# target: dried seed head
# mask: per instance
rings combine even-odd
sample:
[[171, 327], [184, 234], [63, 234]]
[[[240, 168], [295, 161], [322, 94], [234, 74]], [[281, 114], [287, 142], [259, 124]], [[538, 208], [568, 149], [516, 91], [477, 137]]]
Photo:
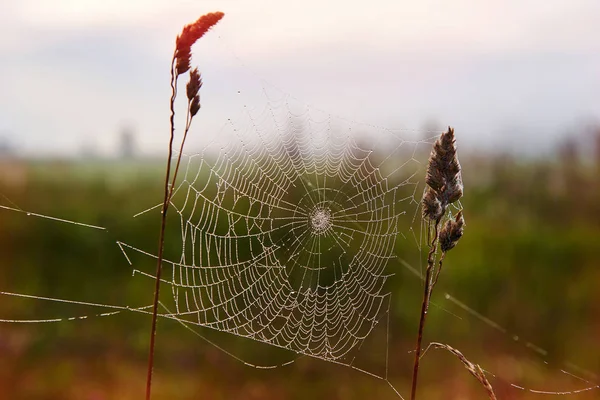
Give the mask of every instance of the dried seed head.
[[463, 193], [463, 186], [462, 181], [460, 174], [455, 176], [453, 180], [447, 183], [447, 184], [444, 188], [443, 193], [448, 204], [453, 203], [462, 197]]
[[176, 52], [175, 56], [176, 60], [176, 67], [177, 75], [183, 74], [190, 69], [191, 47], [201, 37], [225, 15], [221, 12], [215, 12], [206, 14], [193, 23], [185, 26], [176, 40]]
[[440, 232], [439, 239], [442, 252], [446, 252], [450, 250], [455, 247], [458, 241], [462, 236], [464, 231], [465, 221], [463, 216], [462, 211], [459, 211], [456, 216], [454, 220], [448, 220]]
[[200, 99], [199, 95], [195, 95], [193, 99], [191, 100], [190, 105], [190, 113], [191, 117], [195, 116], [199, 110], [200, 108]]
[[448, 351], [457, 357], [463, 364], [466, 368], [480, 383], [486, 391], [490, 400], [498, 400], [494, 392], [493, 388], [489, 382], [483, 370], [479, 365], [475, 364], [470, 361], [459, 351], [448, 345], [435, 342], [433, 342], [429, 345], [440, 349], [444, 349]]
[[197, 95], [202, 85], [201, 75], [198, 71], [198, 68], [194, 68], [190, 73], [190, 79], [186, 86], [187, 96], [190, 101]]
[[426, 184], [436, 191], [440, 191], [443, 187], [445, 183], [444, 177], [441, 172], [440, 168], [437, 166], [437, 162], [434, 159], [430, 159], [426, 176]]
[[191, 48], [186, 48], [182, 49], [176, 49], [176, 69], [177, 75], [181, 75], [190, 69], [191, 55]]
[[185, 26], [176, 41], [177, 49], [189, 48], [213, 26], [220, 21], [225, 14], [222, 12], [216, 12], [212, 13], [208, 13], [202, 16], [193, 23]]
[[461, 198], [463, 193], [463, 185], [461, 175], [461, 168], [457, 157], [454, 133], [454, 129], [448, 126], [448, 130], [441, 135], [435, 142], [429, 158], [426, 176], [426, 183], [432, 191], [425, 192], [429, 198], [423, 198], [423, 215], [436, 220], [437, 211], [433, 197], [441, 204], [442, 216], [448, 204], [453, 203]]
[[[460, 174], [461, 168], [457, 157], [454, 132], [454, 128], [448, 127], [448, 130], [441, 135], [436, 141], [431, 152], [428, 165], [426, 181], [428, 185], [438, 191], [450, 204], [460, 198], [462, 194], [462, 180]], [[448, 193], [442, 193], [451, 190], [451, 195]], [[451, 198], [455, 200], [450, 201]]]
[[430, 187], [425, 194], [422, 201], [422, 214], [424, 218], [428, 218], [432, 220], [436, 220], [442, 217], [445, 211], [445, 210], [440, 201], [436, 192]]

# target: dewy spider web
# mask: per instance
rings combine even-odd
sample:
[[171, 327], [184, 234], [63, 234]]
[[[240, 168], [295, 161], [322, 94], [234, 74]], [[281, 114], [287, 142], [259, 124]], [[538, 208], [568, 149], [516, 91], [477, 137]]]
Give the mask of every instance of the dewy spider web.
[[[240, 118], [233, 120], [198, 153], [184, 156], [187, 163], [185, 175], [176, 188], [172, 204], [181, 228], [179, 260], [165, 262], [164, 284], [171, 289], [171, 303], [163, 317], [177, 320], [187, 326], [202, 326], [280, 347], [296, 353], [346, 365], [385, 380], [401, 397], [389, 380], [387, 355], [383, 374], [357, 367], [355, 360], [362, 344], [377, 326], [388, 324], [391, 294], [386, 289], [386, 280], [401, 268], [407, 268], [422, 279], [422, 273], [403, 261], [403, 250], [411, 247], [421, 249], [425, 239], [420, 228], [419, 206], [422, 188], [419, 184], [432, 141], [440, 132], [420, 132], [420, 138], [408, 130], [394, 131], [341, 118], [302, 103], [285, 93], [278, 91], [259, 112], [246, 109]], [[587, 383], [586, 388], [563, 392], [539, 390], [508, 383], [515, 388], [533, 393], [556, 394], [574, 394], [598, 389], [594, 382], [575, 377]], [[447, 293], [445, 299], [494, 328], [499, 326]], [[543, 356], [542, 349], [527, 341], [526, 347]], [[125, 254], [135, 248], [121, 243]]]
[[296, 107], [290, 97], [271, 102], [260, 114], [246, 113], [242, 120], [229, 124], [233, 139], [224, 144], [212, 142], [199, 154], [188, 156], [185, 176], [177, 188], [172, 202], [181, 223], [181, 258], [169, 264], [171, 276], [166, 282], [171, 287], [173, 312], [169, 317], [249, 338], [325, 360], [352, 363], [350, 355], [388, 312], [389, 293], [383, 288], [390, 273], [389, 262], [396, 257], [398, 238], [414, 238], [410, 232], [418, 203], [415, 199], [416, 182], [411, 181], [421, 166], [413, 156], [418, 143], [401, 140], [395, 133], [365, 126], [356, 133], [349, 123], [304, 106]]

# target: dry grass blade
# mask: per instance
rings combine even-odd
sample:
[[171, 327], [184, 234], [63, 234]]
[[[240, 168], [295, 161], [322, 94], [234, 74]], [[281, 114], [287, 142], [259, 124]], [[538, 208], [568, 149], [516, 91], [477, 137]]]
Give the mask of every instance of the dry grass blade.
[[441, 343], [436, 342], [432, 342], [425, 351], [422, 356], [432, 347], [439, 349], [443, 349], [448, 351], [457, 357], [463, 364], [468, 371], [479, 381], [486, 391], [490, 400], [497, 400], [495, 393], [484, 372], [480, 366], [471, 362], [459, 351], [448, 345]]
[[146, 386], [146, 400], [150, 400], [151, 395], [157, 316], [162, 268], [167, 214], [176, 182], [184, 146], [193, 118], [200, 109], [200, 102], [199, 91], [202, 85], [202, 79], [196, 67], [190, 73], [190, 79], [186, 87], [186, 92], [188, 99], [188, 107], [184, 134], [181, 142], [174, 173], [171, 178], [171, 165], [175, 132], [175, 102], [177, 95], [178, 76], [190, 69], [191, 47], [201, 37], [225, 15], [221, 11], [204, 15], [193, 23], [185, 26], [176, 40], [176, 44], [171, 66], [171, 86], [172, 92], [170, 102], [170, 136], [164, 186], [164, 198], [162, 208], [157, 261], [150, 342]]

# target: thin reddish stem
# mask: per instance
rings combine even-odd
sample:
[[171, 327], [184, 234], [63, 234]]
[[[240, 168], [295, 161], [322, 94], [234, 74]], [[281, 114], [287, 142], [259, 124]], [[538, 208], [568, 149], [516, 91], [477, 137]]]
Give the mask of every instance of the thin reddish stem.
[[159, 301], [160, 283], [162, 268], [166, 222], [171, 191], [169, 188], [169, 184], [171, 168], [171, 162], [175, 132], [174, 122], [175, 112], [175, 100], [177, 93], [177, 76], [175, 72], [175, 67], [176, 57], [174, 52], [171, 67], [171, 85], [172, 93], [170, 101], [170, 136], [164, 188], [164, 199], [162, 208], [161, 225], [159, 240], [158, 256], [155, 283], [152, 320], [146, 384], [146, 400], [151, 400], [151, 394], [152, 380], [154, 361], [155, 343], [158, 305]]
[[169, 203], [172, 197], [177, 177], [180, 165], [182, 155], [185, 143], [189, 129], [190, 129], [193, 116], [191, 116], [190, 111], [191, 100], [188, 100], [188, 109], [186, 119], [186, 125], [184, 133], [180, 147], [175, 169], [170, 187], [169, 196]]
[[415, 352], [415, 357], [413, 371], [411, 391], [411, 400], [415, 400], [416, 396], [418, 376], [419, 366], [421, 355], [421, 349], [426, 317], [433, 288], [431, 280], [435, 259], [435, 253], [437, 249], [437, 245], [439, 234], [439, 227], [440, 219], [435, 221], [434, 236], [428, 255], [428, 260], [424, 285], [424, 291], [418, 331]]

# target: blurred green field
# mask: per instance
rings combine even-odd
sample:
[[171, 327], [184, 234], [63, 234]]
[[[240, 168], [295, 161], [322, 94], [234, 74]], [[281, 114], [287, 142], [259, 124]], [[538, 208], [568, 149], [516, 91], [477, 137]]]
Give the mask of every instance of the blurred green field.
[[[490, 379], [500, 399], [536, 399], [540, 396], [510, 387], [509, 383], [537, 390], [572, 391], [593, 385], [559, 372], [562, 368], [597, 385], [600, 372], [600, 261], [600, 167], [595, 165], [488, 158], [463, 157], [467, 229], [458, 246], [449, 255], [435, 293], [424, 342], [437, 341], [451, 345], [498, 377]], [[157, 211], [133, 218], [135, 214], [161, 202], [163, 163], [152, 160], [141, 162], [92, 162], [3, 160], [0, 176], [0, 204], [45, 215], [106, 227], [105, 232], [0, 209], [0, 291], [90, 302], [138, 307], [152, 303], [152, 280], [133, 274], [116, 241], [121, 241], [154, 253], [157, 245], [159, 220]], [[104, 317], [92, 317], [100, 310], [84, 306], [4, 296], [0, 296], [0, 319], [38, 319], [91, 315], [89, 319], [51, 323], [0, 323], [0, 398], [13, 399], [140, 399], [144, 388], [150, 317], [133, 312]], [[350, 369], [303, 356], [291, 365], [269, 371], [248, 367], [173, 321], [160, 321], [158, 332], [155, 399], [336, 399], [397, 398], [385, 382]], [[389, 379], [404, 396], [408, 394], [412, 356], [421, 298], [420, 280], [399, 263], [389, 284], [392, 298], [389, 344]], [[423, 360], [420, 393], [422, 399], [458, 399], [485, 398], [485, 393], [456, 359], [436, 349]], [[257, 365], [280, 363], [295, 358], [293, 354], [255, 342], [204, 329], [198, 333], [242, 359]], [[384, 374], [386, 331], [377, 331], [365, 344], [359, 362]], [[418, 270], [422, 268], [425, 250], [403, 243], [397, 250], [406, 264]], [[600, 398], [600, 389], [566, 397], [575, 399]], [[167, 241], [167, 255], [178, 255], [177, 240]], [[180, 226], [171, 222], [168, 234], [179, 239]], [[152, 259], [139, 259], [148, 273], [154, 270]], [[466, 304], [467, 309], [446, 298], [446, 293]]]

